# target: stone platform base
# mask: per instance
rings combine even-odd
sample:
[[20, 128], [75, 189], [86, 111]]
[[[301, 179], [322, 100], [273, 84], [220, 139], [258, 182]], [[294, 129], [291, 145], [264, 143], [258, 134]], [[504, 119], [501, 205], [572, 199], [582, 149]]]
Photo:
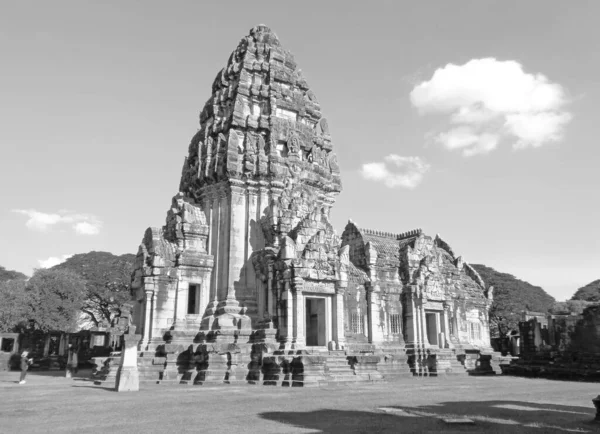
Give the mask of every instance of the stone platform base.
[[116, 377], [115, 391], [119, 392], [139, 391], [139, 373], [137, 368], [119, 368]]
[[[269, 386], [292, 387], [313, 387], [330, 384], [385, 381], [412, 376], [405, 353], [401, 352], [375, 354], [363, 352], [356, 354], [342, 350], [335, 351], [308, 349], [279, 350], [275, 344], [260, 343], [250, 344], [238, 344], [229, 342], [197, 343], [172, 343], [157, 345], [155, 351], [138, 351], [138, 374], [140, 383], [172, 383], [193, 385], [246, 383]], [[96, 361], [102, 366], [95, 370], [95, 381], [108, 385], [116, 384], [116, 374], [121, 356], [116, 352], [111, 357]]]

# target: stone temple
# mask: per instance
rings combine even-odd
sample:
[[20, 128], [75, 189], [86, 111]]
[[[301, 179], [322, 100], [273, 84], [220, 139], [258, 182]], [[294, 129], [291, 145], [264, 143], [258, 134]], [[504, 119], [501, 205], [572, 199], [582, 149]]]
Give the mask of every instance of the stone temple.
[[488, 313], [493, 294], [474, 269], [457, 256], [443, 239], [426, 235], [419, 229], [397, 234], [361, 228], [350, 220], [340, 237], [330, 222], [330, 212], [343, 185], [328, 121], [291, 53], [283, 48], [274, 32], [260, 24], [243, 38], [213, 82], [211, 95], [200, 114], [200, 128], [190, 141], [177, 194], [173, 197], [164, 227], [147, 229], [138, 253], [132, 287], [133, 323], [141, 334], [138, 363], [141, 380], [205, 383], [243, 381], [262, 384], [313, 385], [335, 381], [373, 380], [403, 375], [432, 375], [494, 372], [497, 362], [490, 346]]

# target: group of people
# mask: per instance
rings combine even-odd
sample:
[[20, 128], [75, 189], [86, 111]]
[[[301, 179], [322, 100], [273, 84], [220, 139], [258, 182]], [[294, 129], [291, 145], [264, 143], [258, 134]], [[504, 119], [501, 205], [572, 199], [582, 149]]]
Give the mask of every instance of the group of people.
[[[78, 370], [78, 348], [73, 346], [74, 345], [70, 344], [67, 353], [67, 359], [65, 376], [68, 378], [71, 378], [73, 374], [77, 374]], [[20, 377], [19, 384], [26, 384], [26, 378], [29, 368], [33, 363], [33, 358], [30, 357], [30, 351], [26, 348], [21, 354], [20, 362], [20, 366], [21, 372]]]

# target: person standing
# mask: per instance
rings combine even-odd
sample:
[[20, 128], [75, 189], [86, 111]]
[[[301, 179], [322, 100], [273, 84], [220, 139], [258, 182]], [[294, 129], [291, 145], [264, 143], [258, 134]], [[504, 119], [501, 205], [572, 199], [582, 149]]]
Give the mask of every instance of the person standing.
[[67, 356], [66, 377], [68, 378], [72, 378], [72, 375], [78, 373], [78, 349], [71, 344], [69, 344], [68, 352]]
[[28, 358], [29, 352], [28, 350], [24, 350], [21, 355], [20, 365], [21, 371], [19, 384], [25, 384], [26, 382], [26, 376], [28, 369], [31, 364], [33, 360], [32, 358]]
[[71, 359], [71, 365], [73, 374], [77, 374], [78, 372], [78, 355], [79, 347], [77, 346], [72, 349], [73, 353]]

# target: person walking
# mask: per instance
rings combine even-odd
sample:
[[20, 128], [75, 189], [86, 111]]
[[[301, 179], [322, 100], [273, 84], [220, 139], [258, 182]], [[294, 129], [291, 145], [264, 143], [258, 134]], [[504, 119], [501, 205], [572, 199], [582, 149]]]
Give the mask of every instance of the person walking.
[[21, 355], [20, 365], [21, 371], [19, 384], [25, 384], [26, 382], [26, 376], [28, 369], [31, 364], [33, 360], [32, 358], [28, 358], [29, 352], [28, 350], [24, 350]]

